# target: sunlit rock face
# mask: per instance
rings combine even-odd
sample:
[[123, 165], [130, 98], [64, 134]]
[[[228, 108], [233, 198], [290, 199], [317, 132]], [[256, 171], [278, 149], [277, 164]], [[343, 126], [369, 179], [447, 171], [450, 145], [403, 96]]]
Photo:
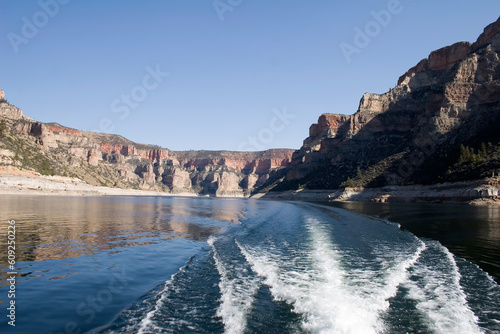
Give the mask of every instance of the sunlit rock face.
[[[295, 152], [287, 169], [286, 180], [282, 188], [302, 186], [313, 188], [338, 188], [348, 177], [354, 178], [358, 169], [369, 172], [364, 185], [410, 184], [420, 182], [415, 176], [422, 165], [441, 150], [444, 156], [462, 144], [483, 136], [486, 128], [499, 120], [500, 106], [500, 19], [487, 27], [475, 43], [461, 42], [436, 50], [400, 77], [395, 88], [383, 94], [364, 94], [355, 113], [351, 115], [333, 114], [324, 114], [310, 127], [308, 136], [299, 151]], [[409, 165], [402, 169], [403, 164]]]
[[[266, 183], [281, 176], [292, 155], [293, 150], [283, 149], [276, 149], [260, 152], [196, 151], [178, 152], [152, 145], [146, 145], [132, 142], [121, 136], [89, 132], [68, 128], [56, 123], [40, 123], [23, 115], [21, 110], [3, 101], [0, 105], [0, 117], [8, 126], [13, 136], [38, 154], [46, 159], [47, 168], [69, 176], [76, 176], [94, 185], [102, 185], [177, 193], [194, 193], [217, 196], [247, 196]], [[5, 148], [1, 161], [5, 164], [16, 165], [12, 158], [16, 153]]]
[[[500, 123], [500, 19], [486, 27], [475, 43], [459, 42], [432, 52], [401, 76], [393, 89], [383, 94], [364, 94], [355, 113], [351, 115], [337, 114], [322, 114], [310, 128], [308, 136], [299, 150], [276, 149], [260, 152], [198, 151], [179, 152], [156, 146], [135, 143], [120, 136], [82, 131], [65, 127], [55, 123], [40, 123], [23, 115], [22, 111], [4, 100], [0, 100], [0, 117], [9, 130], [11, 141], [4, 141], [0, 150], [0, 165], [8, 165], [61, 175], [77, 177], [91, 184], [179, 193], [192, 193], [216, 196], [247, 196], [256, 191], [285, 190], [294, 188], [331, 189], [342, 187], [348, 179], [357, 178], [359, 185], [371, 187], [468, 180], [489, 174], [497, 175], [500, 170], [500, 154], [496, 159], [495, 146], [500, 148], [498, 130]], [[456, 163], [461, 145], [470, 145], [477, 153], [481, 144], [492, 143], [492, 147], [484, 151], [482, 164], [471, 174], [465, 167], [460, 170]], [[5, 96], [0, 90], [0, 98]]]

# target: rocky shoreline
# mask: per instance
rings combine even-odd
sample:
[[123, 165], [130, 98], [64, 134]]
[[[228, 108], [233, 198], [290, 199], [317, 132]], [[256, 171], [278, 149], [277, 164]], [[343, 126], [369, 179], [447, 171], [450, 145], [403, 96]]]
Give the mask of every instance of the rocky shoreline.
[[498, 182], [478, 181], [468, 182], [447, 183], [432, 185], [398, 186], [391, 186], [380, 188], [349, 188], [333, 190], [300, 190], [253, 195], [253, 198], [259, 198], [279, 200], [322, 201], [332, 202], [336, 201], [345, 202], [394, 202], [415, 203], [419, 202], [438, 203], [464, 203], [476, 205], [500, 205], [499, 190]]
[[59, 176], [44, 176], [34, 172], [11, 169], [10, 171], [0, 173], [0, 195], [24, 195], [67, 196], [198, 196], [193, 193], [182, 193], [172, 194], [164, 192], [130, 189], [93, 186], [79, 179]]
[[[447, 183], [425, 186], [421, 185], [409, 186], [395, 186], [365, 189], [361, 188], [349, 188], [333, 190], [302, 190], [263, 193], [250, 196], [253, 199], [288, 200], [308, 201], [375, 202], [398, 202], [465, 203], [477, 205], [500, 205], [499, 188], [498, 182], [486, 181]], [[44, 176], [34, 172], [12, 169], [0, 171], [0, 194], [5, 195], [17, 195], [88, 196], [179, 196], [200, 197], [203, 196], [195, 193], [170, 193], [154, 191], [93, 186], [79, 179], [59, 176]], [[245, 196], [217, 196], [222, 198], [231, 197], [246, 198]]]
[[[500, 19], [486, 27], [475, 43], [461, 42], [435, 50], [399, 78], [396, 86], [382, 94], [364, 94], [354, 115], [324, 113], [309, 129], [309, 134], [300, 149], [273, 149], [257, 152], [223, 151], [174, 151], [160, 146], [135, 143], [119, 135], [90, 132], [66, 127], [56, 123], [42, 123], [24, 115], [21, 110], [6, 101], [4, 92], [0, 90], [0, 193], [89, 196], [109, 195], [158, 196], [189, 196], [246, 197], [294, 200], [396, 202], [452, 202], [482, 204], [497, 204], [500, 179], [494, 177], [500, 174], [500, 39]], [[278, 117], [286, 120], [290, 115], [284, 110]], [[272, 187], [282, 193], [266, 192]], [[475, 182], [461, 182], [464, 180], [483, 180]], [[333, 190], [315, 191], [320, 188]], [[299, 191], [289, 189], [305, 188]], [[407, 186], [388, 186], [394, 184]], [[433, 184], [425, 186], [414, 184]]]

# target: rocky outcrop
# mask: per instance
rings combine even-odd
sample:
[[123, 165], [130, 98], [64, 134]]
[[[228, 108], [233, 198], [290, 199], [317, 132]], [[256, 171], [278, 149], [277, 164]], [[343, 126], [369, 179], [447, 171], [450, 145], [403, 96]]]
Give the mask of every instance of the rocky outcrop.
[[173, 167], [168, 167], [164, 174], [163, 173], [162, 179], [163, 183], [168, 186], [172, 193], [184, 193], [193, 192], [192, 184], [190, 175], [188, 171]]
[[238, 186], [241, 180], [237, 174], [226, 171], [224, 171], [218, 174], [217, 181], [217, 187], [216, 194], [217, 196], [232, 197], [238, 197], [244, 195], [243, 189]]
[[494, 47], [498, 47], [498, 34], [500, 30], [500, 20], [495, 21], [497, 22], [492, 23], [485, 28], [483, 32], [478, 38], [476, 42], [472, 45], [472, 50], [477, 50], [490, 44]]
[[[24, 116], [21, 110], [5, 102], [0, 102], [0, 114], [11, 130], [10, 135], [17, 140], [4, 142], [0, 140], [0, 152], [4, 152], [0, 158], [0, 164], [36, 169], [41, 169], [50, 174], [62, 174], [66, 176], [76, 176], [94, 185], [102, 185], [176, 193], [188, 193], [218, 196], [248, 196], [260, 187], [281, 176], [294, 150], [281, 149], [257, 152], [201, 151], [177, 152], [156, 146], [134, 143], [120, 136], [88, 132], [69, 128], [56, 123], [41, 123]], [[26, 148], [31, 152], [29, 158]]]
[[437, 79], [430, 71], [441, 71], [454, 65], [464, 60], [468, 56], [472, 49], [471, 43], [467, 42], [459, 42], [450, 46], [444, 47], [438, 50], [431, 52], [428, 58], [421, 60], [417, 65], [413, 67], [398, 79], [398, 85], [405, 84], [413, 88], [416, 88], [434, 83], [432, 79]]
[[0, 118], [10, 131], [0, 130], [0, 164], [34, 170], [45, 173], [76, 177], [91, 184], [150, 190], [172, 193], [187, 193], [218, 196], [248, 196], [256, 191], [302, 189], [335, 189], [347, 187], [372, 188], [397, 185], [402, 186], [419, 184], [471, 180], [497, 175], [500, 170], [500, 20], [486, 27], [475, 43], [459, 42], [432, 52], [401, 76], [393, 89], [383, 94], [364, 94], [355, 113], [351, 115], [322, 114], [309, 130], [309, 134], [298, 151], [280, 149], [261, 152], [199, 151], [178, 152], [157, 146], [134, 143], [120, 136], [88, 132], [65, 127], [55, 123], [41, 123], [24, 116], [21, 110], [0, 99]]
[[[372, 188], [368, 189], [358, 188], [349, 188], [330, 190], [293, 190], [276, 193], [269, 193], [265, 195], [267, 198], [283, 200], [316, 201], [321, 202], [335, 201], [374, 202], [383, 203], [388, 202], [421, 203], [425, 202], [438, 203], [448, 202], [453, 203], [463, 203], [496, 205], [500, 205], [499, 198], [499, 188], [498, 183], [494, 185], [476, 181], [477, 182], [467, 182], [447, 183], [432, 185], [396, 186], [390, 186], [379, 188]], [[256, 195], [255, 199], [263, 196]]]
[[32, 121], [34, 120], [23, 115], [22, 110], [12, 105], [11, 105], [2, 98], [4, 97], [0, 97], [0, 118], [2, 119], [17, 120], [21, 120]]
[[102, 153], [97, 149], [93, 148], [88, 151], [88, 155], [87, 162], [92, 166], [98, 166], [99, 162], [102, 161]]
[[351, 115], [324, 114], [309, 128], [309, 137], [305, 139], [302, 147], [293, 154], [292, 160], [287, 169], [286, 180], [275, 189], [287, 190], [292, 188], [333, 189], [355, 180], [359, 186], [377, 187], [392, 184], [412, 184], [422, 182], [434, 182], [448, 178], [452, 181], [455, 169], [459, 169], [458, 163], [461, 145], [470, 145], [478, 150], [481, 143], [493, 143], [493, 148], [484, 151], [482, 171], [477, 165], [471, 166], [478, 169], [476, 176], [491, 174], [500, 165], [494, 157], [499, 138], [497, 129], [500, 124], [500, 19], [487, 27], [475, 43], [461, 42], [434, 51], [400, 77], [396, 87], [384, 94], [366, 94], [361, 98], [357, 112]]

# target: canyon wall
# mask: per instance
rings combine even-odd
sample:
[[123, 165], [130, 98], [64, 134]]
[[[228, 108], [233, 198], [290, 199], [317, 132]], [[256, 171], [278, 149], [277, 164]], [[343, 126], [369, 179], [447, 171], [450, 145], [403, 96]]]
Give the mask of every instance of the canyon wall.
[[[0, 105], [0, 116], [10, 129], [10, 141], [3, 141], [0, 153], [0, 165], [9, 165], [21, 168], [39, 169], [40, 161], [44, 162], [45, 168], [42, 172], [78, 177], [91, 184], [161, 191], [172, 193], [193, 193], [216, 196], [248, 196], [254, 191], [282, 175], [287, 164], [290, 160], [293, 150], [277, 149], [259, 152], [199, 151], [177, 152], [156, 146], [135, 143], [121, 136], [88, 132], [69, 128], [55, 123], [40, 123], [23, 115], [21, 110], [3, 101]], [[30, 151], [33, 157], [23, 156]]]
[[[402, 185], [439, 182], [482, 177], [494, 175], [500, 167], [497, 156], [500, 107], [500, 19], [487, 27], [475, 43], [461, 42], [434, 51], [400, 77], [395, 88], [384, 94], [366, 94], [361, 98], [357, 112], [351, 115], [325, 114], [320, 116], [317, 123], [312, 125], [302, 147], [293, 154], [292, 160], [287, 169], [286, 179], [275, 189], [280, 190], [305, 188], [318, 189], [333, 189], [345, 186], [376, 187], [388, 185]], [[471, 153], [472, 158], [478, 156], [474, 164], [461, 164], [460, 148], [462, 144], [473, 153], [482, 150], [481, 155]], [[487, 149], [480, 149], [487, 144]]]
[[309, 134], [298, 151], [279, 149], [257, 152], [199, 151], [176, 152], [157, 146], [134, 143], [121, 136], [88, 132], [68, 128], [55, 123], [40, 123], [23, 115], [21, 110], [0, 99], [0, 166], [35, 170], [41, 173], [77, 177], [91, 184], [179, 193], [192, 193], [216, 196], [247, 196], [258, 191], [309, 189], [334, 189], [346, 187], [378, 187], [396, 185], [430, 184], [482, 179], [500, 174], [500, 48], [500, 19], [486, 27], [475, 43], [459, 42], [432, 52], [399, 78], [395, 87], [384, 94], [364, 94], [355, 113], [351, 115], [335, 114], [324, 114], [309, 128]]

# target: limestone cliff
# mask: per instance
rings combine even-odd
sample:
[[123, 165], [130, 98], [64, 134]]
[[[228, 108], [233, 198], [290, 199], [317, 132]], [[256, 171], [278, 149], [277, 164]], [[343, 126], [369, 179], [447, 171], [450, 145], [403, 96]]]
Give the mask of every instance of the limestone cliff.
[[156, 146], [135, 143], [120, 136], [82, 131], [65, 127], [56, 123], [40, 123], [23, 115], [22, 111], [2, 99], [0, 103], [0, 118], [2, 122], [0, 141], [0, 165], [33, 170], [45, 174], [52, 174], [77, 177], [93, 185], [101, 185], [179, 193], [193, 193], [220, 196], [247, 196], [264, 185], [282, 176], [285, 167], [290, 160], [293, 150], [280, 149], [258, 152], [201, 151], [177, 152]]
[[477, 179], [498, 174], [500, 153], [499, 147], [500, 103], [500, 19], [487, 27], [475, 43], [461, 42], [436, 50], [400, 77], [396, 87], [384, 94], [364, 94], [354, 115], [325, 114], [320, 116], [317, 123], [312, 125], [302, 147], [294, 153], [287, 170], [286, 180], [275, 188], [280, 190], [301, 188], [330, 189], [346, 186], [374, 187], [397, 184], [401, 185]]

